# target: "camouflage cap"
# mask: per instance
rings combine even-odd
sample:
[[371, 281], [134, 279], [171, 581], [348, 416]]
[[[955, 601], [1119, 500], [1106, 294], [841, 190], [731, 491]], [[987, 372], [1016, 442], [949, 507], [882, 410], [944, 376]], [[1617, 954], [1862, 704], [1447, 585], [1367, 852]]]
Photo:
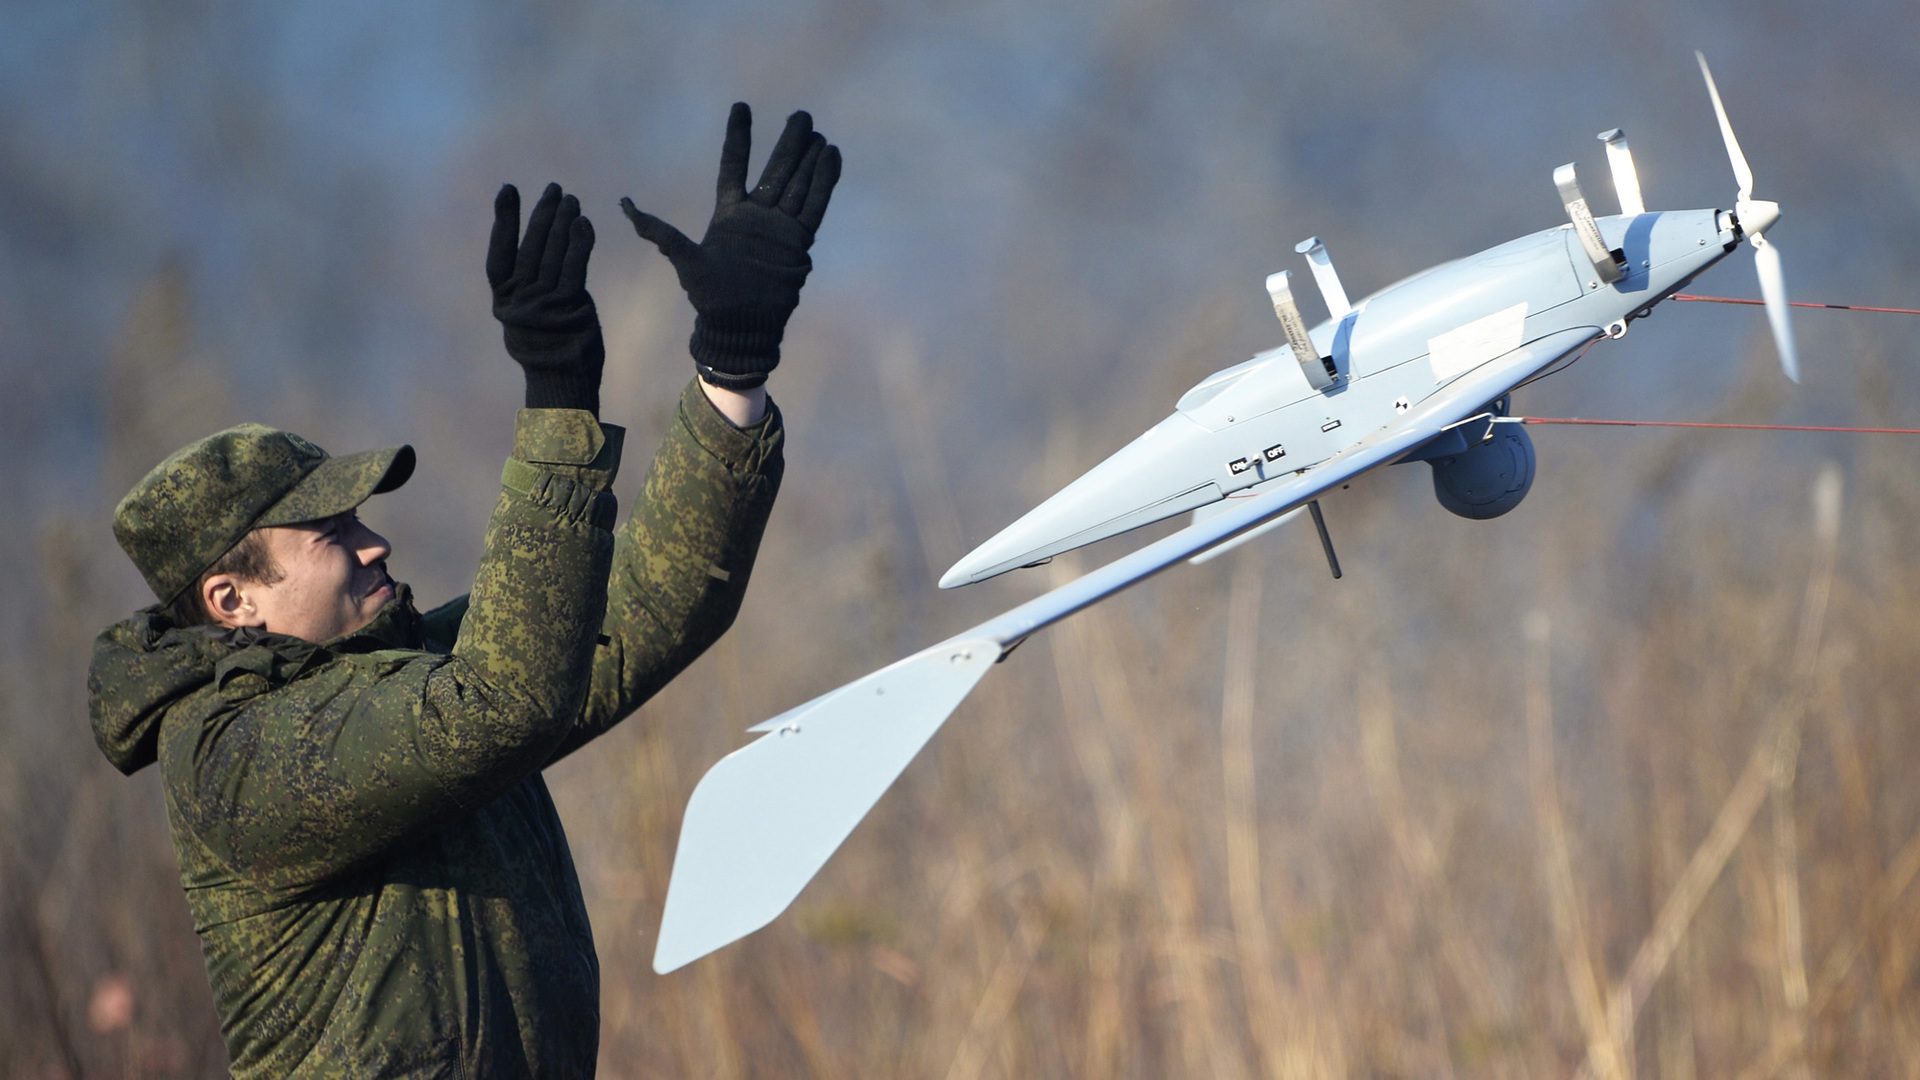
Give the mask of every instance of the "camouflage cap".
[[163, 604], [172, 601], [253, 529], [326, 518], [356, 507], [372, 495], [397, 489], [410, 477], [416, 463], [413, 448], [404, 446], [335, 457], [298, 435], [256, 424], [242, 424], [211, 435], [174, 452], [147, 474], [116, 506], [113, 534]]

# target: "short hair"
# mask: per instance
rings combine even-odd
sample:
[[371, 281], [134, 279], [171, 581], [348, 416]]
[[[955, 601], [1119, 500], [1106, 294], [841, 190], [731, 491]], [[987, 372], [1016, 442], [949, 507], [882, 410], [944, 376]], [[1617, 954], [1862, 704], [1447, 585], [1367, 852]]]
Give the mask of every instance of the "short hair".
[[204, 583], [214, 575], [229, 575], [244, 583], [272, 585], [285, 578], [284, 571], [274, 560], [260, 529], [250, 531], [168, 605], [167, 612], [174, 625], [179, 627], [219, 625], [206, 606], [203, 595]]

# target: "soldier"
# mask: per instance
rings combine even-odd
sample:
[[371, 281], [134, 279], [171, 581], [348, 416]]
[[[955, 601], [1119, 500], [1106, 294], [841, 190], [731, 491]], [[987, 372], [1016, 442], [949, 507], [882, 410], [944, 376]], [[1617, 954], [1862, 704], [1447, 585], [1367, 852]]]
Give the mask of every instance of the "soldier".
[[174, 841], [235, 1076], [574, 1077], [594, 1074], [598, 1031], [598, 968], [579, 884], [541, 770], [617, 724], [716, 640], [734, 619], [782, 473], [782, 420], [763, 388], [811, 263], [807, 253], [840, 172], [839, 152], [795, 112], [751, 193], [745, 189], [751, 114], [737, 103], [727, 124], [715, 214], [699, 244], [622, 200], [637, 232], [669, 257], [698, 315], [690, 347], [697, 366], [632, 514], [616, 536], [613, 485], [624, 433], [596, 419], [603, 341], [585, 276], [594, 235], [575, 198], [550, 184], [519, 237], [519, 194], [501, 189], [486, 267], [509, 355], [526, 370], [526, 397], [471, 594], [421, 615], [385, 569], [390, 546], [355, 517], [361, 501], [404, 484], [415, 463], [410, 446], [334, 457], [296, 435], [253, 424], [221, 431], [168, 456], [118, 504], [113, 531], [160, 601], [98, 637], [89, 678], [91, 720], [102, 752], [125, 774], [159, 762]]

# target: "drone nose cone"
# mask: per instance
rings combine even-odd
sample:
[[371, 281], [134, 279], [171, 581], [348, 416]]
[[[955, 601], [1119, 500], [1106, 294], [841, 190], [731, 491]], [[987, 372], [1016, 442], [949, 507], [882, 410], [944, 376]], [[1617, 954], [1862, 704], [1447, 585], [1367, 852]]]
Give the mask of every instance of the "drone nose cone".
[[951, 589], [970, 584], [1020, 566], [1017, 557], [1022, 554], [1021, 545], [1006, 543], [1005, 532], [977, 548], [947, 570], [937, 583], [941, 589]]
[[1778, 202], [1762, 200], [1740, 200], [1736, 206], [1735, 213], [1743, 230], [1749, 235], [1763, 234], [1779, 220], [1781, 212]]

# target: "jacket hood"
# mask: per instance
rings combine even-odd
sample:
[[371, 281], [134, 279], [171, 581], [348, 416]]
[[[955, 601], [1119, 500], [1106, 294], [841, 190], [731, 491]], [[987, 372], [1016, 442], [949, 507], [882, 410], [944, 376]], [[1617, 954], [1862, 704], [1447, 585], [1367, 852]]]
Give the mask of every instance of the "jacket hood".
[[124, 774], [130, 775], [157, 760], [161, 722], [172, 707], [218, 681], [227, 660], [246, 650], [257, 650], [261, 664], [245, 664], [249, 670], [262, 670], [278, 686], [335, 652], [364, 652], [387, 648], [420, 648], [421, 618], [413, 606], [409, 587], [400, 585], [395, 596], [366, 627], [321, 646], [298, 638], [246, 628], [175, 627], [161, 606], [148, 607], [103, 631], [95, 640], [88, 678], [90, 720], [96, 742], [104, 756]]

